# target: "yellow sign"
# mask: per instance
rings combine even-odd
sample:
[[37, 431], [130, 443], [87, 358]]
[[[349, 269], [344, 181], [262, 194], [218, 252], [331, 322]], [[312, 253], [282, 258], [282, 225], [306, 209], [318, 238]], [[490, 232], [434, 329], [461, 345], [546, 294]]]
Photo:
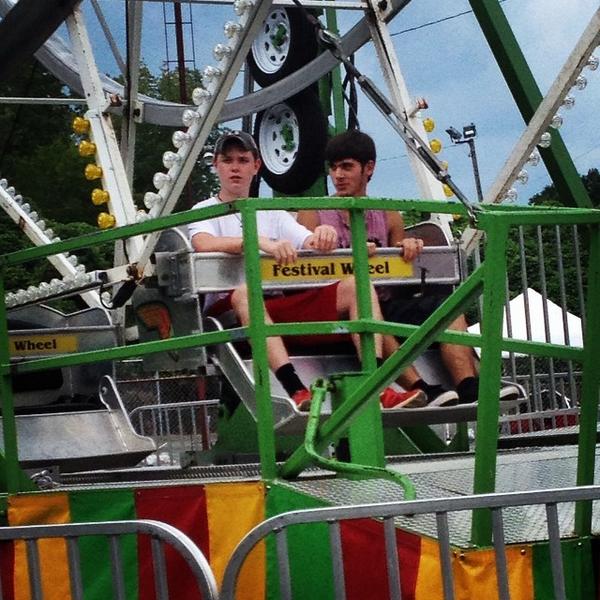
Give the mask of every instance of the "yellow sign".
[[78, 340], [76, 335], [21, 335], [9, 336], [10, 353], [15, 356], [70, 353], [78, 351]]
[[[329, 280], [337, 280], [352, 276], [354, 271], [352, 257], [346, 256], [316, 257], [304, 256], [298, 258], [294, 264], [285, 266], [279, 265], [271, 258], [265, 258], [261, 260], [261, 274], [263, 281], [276, 282], [310, 281]], [[372, 279], [384, 279], [405, 278], [414, 276], [412, 263], [407, 263], [399, 256], [375, 256], [369, 259], [369, 272]]]

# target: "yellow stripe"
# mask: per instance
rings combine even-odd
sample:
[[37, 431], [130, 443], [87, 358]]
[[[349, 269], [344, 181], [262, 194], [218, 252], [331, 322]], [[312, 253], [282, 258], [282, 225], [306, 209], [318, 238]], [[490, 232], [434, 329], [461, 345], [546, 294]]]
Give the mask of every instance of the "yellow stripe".
[[[234, 549], [241, 539], [255, 526], [265, 519], [264, 490], [262, 483], [209, 484], [205, 487], [209, 536], [210, 564], [220, 587], [225, 567]], [[264, 543], [260, 543], [249, 555], [238, 579], [238, 600], [254, 600], [265, 596], [265, 552]]]
[[[453, 564], [455, 580], [456, 600], [466, 600], [476, 597], [481, 597], [487, 600], [494, 600], [498, 598], [494, 550], [471, 551], [460, 555], [454, 559]], [[506, 554], [510, 594], [511, 600], [533, 600], [534, 596], [532, 569], [532, 552], [530, 547], [513, 546], [506, 549]]]
[[[468, 551], [454, 550], [452, 558], [455, 600], [471, 600], [475, 598], [483, 598], [487, 600], [498, 600], [494, 550]], [[438, 542], [427, 538], [421, 538], [421, 552], [415, 596], [415, 600], [429, 600], [443, 597], [443, 589]], [[533, 600], [534, 596], [532, 565], [532, 549], [528, 546], [509, 546], [506, 550], [510, 595], [511, 600]]]
[[[64, 493], [54, 494], [37, 494], [14, 496], [8, 498], [8, 521], [11, 526], [42, 524], [49, 524], [70, 523], [70, 517], [68, 495]], [[45, 600], [70, 600], [71, 596], [67, 558], [66, 541], [59, 539], [41, 540], [38, 546], [39, 552], [43, 595]], [[15, 570], [14, 574], [15, 590], [15, 600], [30, 600], [26, 547], [24, 542], [15, 542]]]
[[439, 554], [439, 546], [437, 541], [423, 537], [421, 540], [421, 552], [419, 562], [418, 573], [415, 591], [415, 600], [430, 600], [434, 598], [442, 598], [443, 592]]

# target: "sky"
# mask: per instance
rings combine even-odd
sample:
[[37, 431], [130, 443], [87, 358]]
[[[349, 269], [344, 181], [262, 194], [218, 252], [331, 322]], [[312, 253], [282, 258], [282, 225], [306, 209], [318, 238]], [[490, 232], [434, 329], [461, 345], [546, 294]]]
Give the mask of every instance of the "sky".
[[[422, 114], [435, 120], [436, 130], [429, 136], [438, 138], [444, 146], [438, 158], [448, 161], [453, 179], [470, 199], [476, 198], [471, 162], [466, 145], [452, 145], [445, 130], [452, 125], [460, 131], [464, 125], [475, 123], [477, 128], [476, 147], [483, 190], [489, 189], [525, 126], [466, 0], [413, 0], [389, 25], [404, 78], [412, 97], [426, 97], [430, 108]], [[501, 4], [542, 92], [547, 91], [598, 6], [598, 0], [504, 0]], [[378, 148], [377, 170], [368, 190], [373, 197], [418, 198], [419, 194], [401, 140], [365, 97], [359, 96], [359, 118], [362, 129], [373, 136]], [[597, 121], [600, 104], [600, 70], [587, 72], [588, 86], [584, 91], [573, 91], [576, 101], [574, 109], [560, 111], [565, 121], [560, 131], [580, 174], [600, 165], [600, 128]], [[226, 20], [236, 19], [231, 6], [195, 5], [183, 6], [185, 21], [191, 15], [191, 24], [184, 27], [188, 58], [194, 58], [198, 68], [215, 63], [211, 52], [215, 44], [224, 41], [222, 27]], [[144, 9], [142, 54], [144, 60], [155, 73], [164, 65], [167, 39], [171, 60], [175, 59], [173, 26], [164, 26], [163, 3], [145, 2]], [[83, 4], [98, 63], [103, 71], [115, 74], [117, 70], [88, 3]], [[515, 184], [521, 204], [551, 182], [545, 167], [528, 168], [530, 179], [526, 185]], [[123, 42], [124, 4], [122, 0], [99, 0], [118, 42]], [[356, 55], [356, 66], [385, 90], [372, 44], [367, 44]], [[339, 11], [339, 24], [342, 35], [361, 15], [355, 11]], [[168, 6], [167, 20], [172, 20]], [[232, 95], [240, 93], [237, 85]]]

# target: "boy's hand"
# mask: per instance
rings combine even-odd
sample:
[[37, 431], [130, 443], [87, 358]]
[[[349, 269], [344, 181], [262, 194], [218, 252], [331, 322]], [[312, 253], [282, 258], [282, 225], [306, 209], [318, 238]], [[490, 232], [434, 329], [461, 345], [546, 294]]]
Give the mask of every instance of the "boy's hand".
[[314, 251], [327, 253], [331, 252], [337, 248], [338, 237], [335, 229], [329, 225], [318, 225], [315, 229], [312, 235], [307, 240], [305, 247]]
[[410, 262], [417, 258], [423, 249], [424, 244], [422, 239], [416, 238], [406, 238], [399, 242], [395, 246], [403, 248], [403, 257], [405, 261]]
[[375, 242], [367, 242], [367, 250], [368, 256], [369, 258], [375, 255], [377, 251], [377, 246]]
[[274, 257], [278, 264], [284, 266], [292, 264], [297, 260], [297, 251], [288, 240], [259, 240], [259, 247], [266, 253]]

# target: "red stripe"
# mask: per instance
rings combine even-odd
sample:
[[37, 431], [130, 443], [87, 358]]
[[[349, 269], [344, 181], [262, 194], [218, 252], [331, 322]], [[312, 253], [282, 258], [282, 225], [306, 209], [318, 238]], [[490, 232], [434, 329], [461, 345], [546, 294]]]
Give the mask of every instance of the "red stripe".
[[[389, 598], [388, 578], [383, 523], [370, 519], [341, 521], [341, 534], [346, 592], [348, 600], [385, 600]], [[414, 600], [417, 579], [420, 553], [420, 537], [397, 529], [396, 534], [396, 541], [400, 566], [400, 574], [403, 600]]]
[[3, 600], [14, 600], [14, 542], [10, 541], [0, 542], [0, 571], [2, 595]]
[[[136, 516], [140, 519], [151, 519], [161, 521], [171, 525], [185, 533], [202, 551], [208, 560], [209, 556], [209, 537], [205, 495], [203, 486], [183, 486], [151, 489], [140, 489], [135, 492]], [[169, 597], [190, 600], [201, 599], [200, 594], [195, 591], [196, 586], [187, 565], [175, 551], [167, 546], [165, 554], [167, 566]], [[150, 540], [144, 535], [139, 541], [138, 549], [139, 557], [139, 597], [145, 600], [155, 600], [155, 593]]]

